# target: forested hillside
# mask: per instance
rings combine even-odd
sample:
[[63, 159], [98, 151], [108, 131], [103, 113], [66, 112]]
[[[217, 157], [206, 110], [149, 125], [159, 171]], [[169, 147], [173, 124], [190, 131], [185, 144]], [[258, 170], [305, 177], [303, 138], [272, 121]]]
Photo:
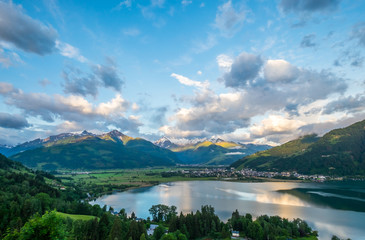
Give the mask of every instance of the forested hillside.
[[315, 135], [309, 135], [289, 142], [277, 147], [248, 156], [232, 164], [232, 166], [240, 169], [246, 167], [261, 170], [296, 171], [306, 174], [350, 175], [365, 175], [365, 119], [345, 128], [337, 129], [331, 131], [320, 138]]

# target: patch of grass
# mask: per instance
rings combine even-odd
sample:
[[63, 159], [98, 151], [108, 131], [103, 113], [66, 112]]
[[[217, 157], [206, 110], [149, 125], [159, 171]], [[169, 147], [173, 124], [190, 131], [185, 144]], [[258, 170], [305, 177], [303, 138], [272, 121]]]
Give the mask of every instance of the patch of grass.
[[[57, 211], [57, 215], [63, 218], [68, 218], [68, 217], [74, 220], [82, 220], [86, 221], [91, 220], [95, 218], [97, 218], [97, 217], [89, 215], [81, 215], [73, 214], [69, 214], [58, 212]], [[99, 218], [98, 219], [99, 221]]]
[[297, 238], [294, 240], [318, 240], [318, 238], [314, 236], [308, 236], [310, 237], [305, 237]]

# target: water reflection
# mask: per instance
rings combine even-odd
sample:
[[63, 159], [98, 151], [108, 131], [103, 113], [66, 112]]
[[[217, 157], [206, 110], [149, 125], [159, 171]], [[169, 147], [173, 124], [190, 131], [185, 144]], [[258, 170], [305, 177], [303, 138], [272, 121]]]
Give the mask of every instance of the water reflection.
[[[352, 198], [363, 199], [363, 187], [354, 190], [353, 185], [345, 189], [336, 185], [331, 186], [325, 185], [297, 183], [244, 183], [209, 181], [194, 181], [192, 182], [177, 182], [146, 188], [133, 190], [102, 197], [93, 202], [102, 206], [105, 204], [112, 207], [118, 211], [124, 207], [128, 213], [135, 212], [138, 217], [147, 218], [149, 214], [148, 210], [152, 205], [159, 204], [173, 205], [177, 206], [177, 210], [186, 213], [200, 209], [201, 205], [212, 205], [215, 209], [218, 216], [225, 221], [229, 218], [234, 210], [238, 209], [241, 214], [250, 213], [256, 217], [263, 214], [276, 215], [287, 218], [301, 218], [305, 220], [320, 233], [320, 239], [330, 239], [333, 233], [344, 238], [365, 239], [365, 212], [360, 212], [337, 210], [333, 208], [345, 203], [349, 201], [352, 205], [355, 200], [359, 209], [365, 208], [365, 201], [358, 201]], [[329, 193], [325, 197], [317, 192]], [[336, 194], [343, 196], [340, 199]]]

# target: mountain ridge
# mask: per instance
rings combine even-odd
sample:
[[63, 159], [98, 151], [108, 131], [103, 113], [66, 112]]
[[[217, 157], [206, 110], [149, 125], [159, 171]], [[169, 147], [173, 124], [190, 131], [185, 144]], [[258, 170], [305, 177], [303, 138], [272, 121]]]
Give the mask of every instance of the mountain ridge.
[[193, 139], [190, 143], [188, 140], [186, 144], [179, 143], [181, 144], [175, 143], [169, 139], [165, 136], [154, 142], [158, 146], [167, 148], [176, 153], [177, 157], [182, 163], [189, 164], [223, 165], [229, 165], [241, 157], [263, 150], [270, 148], [272, 146], [266, 145], [244, 144], [231, 141], [226, 141], [220, 138], [201, 139], [194, 141]]
[[305, 174], [347, 175], [365, 175], [365, 119], [346, 127], [332, 130], [320, 137], [314, 134], [304, 136], [268, 150], [259, 152], [241, 159], [231, 165], [237, 169], [248, 168], [254, 168], [258, 170], [295, 171]]
[[58, 139], [54, 141], [47, 140], [45, 144], [37, 145], [39, 146], [15, 154], [10, 157], [11, 159], [22, 163], [29, 167], [38, 168], [45, 170], [53, 170], [61, 168], [74, 169], [101, 169], [124, 168], [135, 168], [159, 166], [172, 166], [176, 164], [177, 160], [176, 156], [170, 150], [161, 148], [148, 141], [141, 138], [132, 138], [116, 130], [98, 135], [90, 134], [75, 134], [63, 134], [61, 138], [54, 137], [49, 139]]

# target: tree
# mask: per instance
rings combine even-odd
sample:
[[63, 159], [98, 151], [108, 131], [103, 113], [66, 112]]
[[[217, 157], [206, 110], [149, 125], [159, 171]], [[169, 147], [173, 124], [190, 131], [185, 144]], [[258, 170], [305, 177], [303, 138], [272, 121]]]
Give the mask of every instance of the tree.
[[111, 224], [110, 222], [109, 213], [104, 212], [104, 213], [101, 218], [99, 222], [99, 239], [107, 239], [108, 235], [109, 237], [110, 225]]
[[153, 237], [156, 239], [160, 239], [163, 235], [165, 232], [163, 227], [162, 226], [158, 226], [154, 231]]
[[231, 235], [227, 225], [224, 225], [223, 229], [222, 227], [221, 238], [225, 239], [226, 238], [230, 238]]
[[122, 224], [120, 218], [116, 217], [115, 216], [113, 225], [109, 235], [111, 240], [121, 240], [123, 239]]
[[146, 237], [144, 233], [140, 236], [140, 239], [138, 240], [146, 240]]
[[256, 221], [249, 223], [247, 232], [247, 236], [250, 238], [257, 240], [261, 240], [263, 237], [263, 230], [260, 224]]
[[65, 239], [64, 227], [62, 223], [62, 219], [57, 215], [56, 210], [51, 212], [47, 212], [42, 216], [36, 215], [27, 222], [19, 231], [15, 230], [14, 232], [8, 234], [4, 239], [5, 240], [21, 239], [24, 240], [31, 240], [35, 239], [40, 240], [45, 240], [52, 239], [56, 240], [60, 239]]
[[140, 231], [138, 224], [135, 220], [132, 220], [129, 227], [128, 236], [130, 237], [134, 240], [138, 240], [140, 237], [142, 233]]
[[168, 233], [170, 234], [164, 234], [161, 238], [161, 240], [177, 240], [176, 236], [172, 233]]

